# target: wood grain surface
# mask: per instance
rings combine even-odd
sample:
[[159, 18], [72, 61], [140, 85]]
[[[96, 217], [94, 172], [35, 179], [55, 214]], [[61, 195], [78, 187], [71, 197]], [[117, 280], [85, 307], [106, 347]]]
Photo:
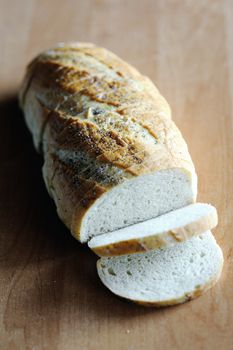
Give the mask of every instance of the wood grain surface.
[[[7, 350], [85, 350], [198, 349], [233, 349], [233, 140], [233, 1], [229, 0], [157, 0], [78, 0], [57, 1], [53, 0], [1, 0], [0, 19], [1, 46], [0, 51], [0, 223], [0, 350]], [[96, 257], [84, 246], [75, 241], [57, 217], [54, 205], [46, 192], [41, 175], [42, 160], [33, 149], [31, 137], [27, 130], [17, 104], [17, 91], [27, 63], [35, 54], [57, 42], [67, 40], [91, 41], [108, 48], [136, 66], [140, 71], [152, 78], [171, 105], [174, 118], [186, 138], [199, 175], [199, 200], [213, 203], [219, 210], [219, 226], [214, 232], [224, 252], [225, 262], [222, 278], [216, 287], [197, 300], [179, 306], [159, 310], [137, 306], [119, 299], [106, 290], [98, 280], [95, 267]]]

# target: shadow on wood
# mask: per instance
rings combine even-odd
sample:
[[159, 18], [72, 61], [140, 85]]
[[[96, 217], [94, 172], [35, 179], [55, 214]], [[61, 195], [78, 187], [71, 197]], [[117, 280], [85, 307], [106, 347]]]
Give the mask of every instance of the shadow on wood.
[[95, 265], [97, 258], [86, 246], [81, 246], [72, 236], [57, 216], [54, 204], [47, 194], [41, 175], [42, 158], [33, 149], [31, 137], [24, 123], [22, 114], [19, 109], [16, 96], [0, 102], [1, 123], [0, 136], [2, 146], [0, 150], [1, 163], [0, 174], [1, 209], [0, 220], [0, 262], [5, 276], [11, 279], [4, 317], [4, 323], [7, 330], [12, 330], [16, 328], [25, 328], [25, 332], [30, 332], [38, 327], [42, 321], [48, 318], [49, 322], [56, 322], [57, 317], [68, 318], [71, 313], [72, 316], [89, 314], [89, 319], [97, 317], [104, 319], [110, 315], [113, 319], [126, 318], [143, 315], [154, 310], [146, 309], [119, 299], [113, 295], [103, 287], [97, 276]]

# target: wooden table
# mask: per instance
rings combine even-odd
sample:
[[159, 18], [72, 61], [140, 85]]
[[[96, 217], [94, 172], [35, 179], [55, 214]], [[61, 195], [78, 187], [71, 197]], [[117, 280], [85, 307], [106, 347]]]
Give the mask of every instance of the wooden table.
[[[233, 1], [205, 0], [165, 0], [154, 1], [118, 0], [69, 0], [65, 1], [31, 0], [1, 0], [0, 23], [1, 48], [0, 57], [1, 74], [0, 83], [0, 160], [0, 350], [34, 349], [63, 350], [90, 350], [193, 349], [228, 350], [233, 348], [233, 174], [233, 32], [232, 27]], [[95, 42], [110, 49], [133, 64], [141, 71], [152, 78], [170, 103], [175, 120], [186, 138], [199, 175], [199, 200], [210, 202], [217, 206], [219, 214], [219, 226], [214, 232], [224, 252], [225, 262], [223, 276], [216, 287], [197, 300], [183, 305], [159, 310], [137, 306], [118, 299], [102, 286], [96, 275], [94, 254], [74, 240], [57, 217], [54, 206], [45, 189], [41, 175], [42, 160], [33, 149], [31, 139], [17, 105], [16, 95], [26, 64], [35, 54], [59, 41], [74, 40]]]

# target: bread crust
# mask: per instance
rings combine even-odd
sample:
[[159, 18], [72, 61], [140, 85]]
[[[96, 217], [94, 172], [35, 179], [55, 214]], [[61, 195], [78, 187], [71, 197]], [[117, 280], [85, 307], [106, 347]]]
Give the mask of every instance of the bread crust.
[[[57, 206], [58, 214], [71, 231], [74, 236], [79, 239], [83, 219], [88, 210], [103, 194], [127, 179], [165, 169], [180, 168], [182, 172], [187, 172], [192, 179], [195, 175], [195, 170], [185, 142], [180, 132], [172, 120], [169, 106], [152, 82], [131, 66], [106, 49], [83, 43], [60, 44], [52, 49], [46, 51], [34, 59], [29, 66], [20, 93], [20, 104], [24, 112], [27, 123], [33, 135], [36, 148], [43, 151], [45, 159], [43, 171], [46, 185]], [[123, 176], [119, 177], [115, 176], [113, 181], [101, 181], [97, 178], [89, 179], [85, 174], [78, 176], [72, 166], [59, 157], [58, 150], [64, 150], [72, 152], [79, 150], [97, 162], [123, 171]], [[36, 114], [28, 107], [33, 106], [39, 106]], [[109, 177], [109, 167], [105, 175]]]
[[211, 229], [217, 226], [218, 220], [217, 211], [213, 211], [208, 215], [179, 228], [159, 233], [154, 236], [152, 234], [149, 236], [141, 238], [127, 240], [123, 240], [115, 243], [90, 248], [99, 256], [116, 256], [128, 254], [139, 253], [144, 253], [150, 250], [159, 248], [163, 248], [179, 243], [183, 242], [193, 236], [198, 235]]

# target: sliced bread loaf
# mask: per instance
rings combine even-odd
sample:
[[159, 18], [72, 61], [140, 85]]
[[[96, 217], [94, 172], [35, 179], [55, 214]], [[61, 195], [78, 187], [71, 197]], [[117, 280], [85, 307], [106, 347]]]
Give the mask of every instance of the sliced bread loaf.
[[24, 112], [26, 122], [33, 136], [34, 144], [44, 155], [43, 175], [48, 190], [56, 205], [59, 216], [71, 231], [74, 236], [82, 242], [87, 242], [91, 237], [116, 230], [157, 216], [195, 202], [197, 191], [197, 177], [187, 146], [180, 132], [172, 120], [169, 106], [152, 82], [114, 54], [103, 48], [88, 43], [63, 43], [42, 53], [33, 60], [29, 66], [20, 93], [20, 105]]
[[156, 248], [166, 247], [184, 241], [192, 236], [200, 234], [215, 227], [218, 221], [216, 208], [208, 204], [200, 203], [195, 203], [160, 216], [113, 232], [96, 236], [91, 239], [88, 244], [91, 249], [99, 256], [114, 256], [134, 253], [143, 252]]
[[135, 254], [109, 258], [105, 257], [98, 260], [97, 265], [98, 274], [103, 284], [115, 294], [122, 297], [143, 305], [160, 307], [182, 303], [197, 297], [213, 286], [217, 281], [221, 274], [223, 262], [223, 257], [221, 249], [216, 242], [211, 232], [209, 231], [200, 235], [178, 245], [171, 247], [162, 249], [158, 249], [142, 254]]

